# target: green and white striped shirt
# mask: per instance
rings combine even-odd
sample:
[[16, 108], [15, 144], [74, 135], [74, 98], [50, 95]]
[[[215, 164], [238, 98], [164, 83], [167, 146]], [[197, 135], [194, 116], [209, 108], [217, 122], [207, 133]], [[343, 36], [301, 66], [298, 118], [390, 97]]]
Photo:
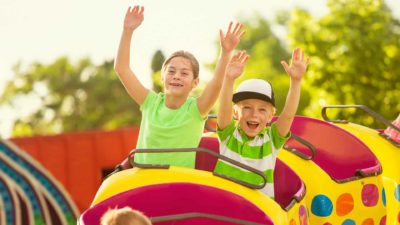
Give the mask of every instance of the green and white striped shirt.
[[[249, 139], [242, 129], [238, 126], [235, 126], [235, 122], [233, 120], [225, 129], [221, 130], [217, 129], [217, 133], [220, 143], [220, 154], [247, 165], [264, 172], [267, 178], [267, 184], [261, 191], [274, 199], [274, 183], [273, 185], [275, 163], [277, 155], [288, 138], [290, 137], [290, 133], [284, 137], [280, 136], [275, 123], [270, 126], [265, 128], [252, 139]], [[258, 185], [262, 182], [262, 178], [256, 174], [242, 169], [222, 160], [218, 160], [217, 164], [214, 171], [246, 182]]]

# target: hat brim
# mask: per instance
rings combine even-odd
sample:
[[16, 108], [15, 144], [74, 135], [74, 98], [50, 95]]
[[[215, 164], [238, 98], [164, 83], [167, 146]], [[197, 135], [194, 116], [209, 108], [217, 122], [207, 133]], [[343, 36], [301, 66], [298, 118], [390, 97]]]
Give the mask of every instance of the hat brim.
[[275, 108], [275, 101], [269, 97], [263, 94], [252, 92], [240, 92], [234, 94], [232, 100], [235, 104], [239, 102], [240, 101], [248, 99], [257, 99], [265, 101], [271, 103]]

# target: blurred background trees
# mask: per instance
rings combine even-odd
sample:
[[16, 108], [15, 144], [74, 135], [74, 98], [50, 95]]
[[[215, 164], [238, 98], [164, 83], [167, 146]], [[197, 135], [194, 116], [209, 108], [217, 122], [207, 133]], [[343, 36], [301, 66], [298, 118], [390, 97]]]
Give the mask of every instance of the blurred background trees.
[[[390, 10], [383, 1], [375, 0], [331, 0], [327, 2], [331, 12], [320, 18], [314, 18], [306, 11], [299, 9], [293, 11], [291, 19], [287, 24], [290, 46], [301, 46], [312, 59], [307, 75], [307, 83], [312, 87], [312, 104], [304, 113], [311, 116], [319, 116], [320, 104], [357, 104], [367, 106], [390, 120], [394, 119], [400, 111], [400, 21], [394, 18]], [[345, 118], [358, 123], [375, 126], [379, 126], [383, 124], [376, 123], [362, 111], [346, 110], [334, 113], [339, 117]]]
[[151, 67], [152, 75], [151, 75], [153, 86], [152, 84], [154, 92], [159, 92], [163, 90], [163, 86], [161, 78], [161, 71], [164, 60], [165, 62], [165, 57], [161, 50], [157, 50], [153, 56], [152, 59], [151, 63]]
[[36, 102], [37, 108], [33, 110], [30, 114], [16, 121], [14, 125], [13, 136], [25, 136], [41, 134], [51, 134], [71, 131], [95, 129], [113, 129], [139, 123], [141, 116], [138, 106], [127, 94], [123, 86], [116, 75], [114, 74], [113, 61], [106, 61], [100, 65], [93, 65], [89, 59], [82, 59], [74, 65], [66, 57], [62, 57], [49, 64], [33, 63], [23, 72], [18, 64], [14, 69], [15, 73], [13, 80], [8, 83], [0, 99], [2, 104], [7, 104], [15, 108], [15, 102], [22, 98]]
[[[317, 19], [303, 9], [276, 13], [276, 21], [268, 21], [259, 15], [239, 20], [246, 25], [246, 33], [238, 48], [247, 51], [251, 57], [245, 69], [244, 75], [237, 81], [236, 85], [242, 80], [250, 78], [261, 78], [269, 80], [275, 88], [278, 114], [282, 108], [288, 91], [289, 80], [280, 63], [281, 60], [289, 61], [293, 47], [301, 47], [312, 60], [303, 83], [302, 96], [298, 114], [320, 118], [321, 105], [344, 104], [358, 104], [367, 106], [390, 120], [394, 119], [400, 111], [400, 21], [396, 19], [382, 0], [328, 0], [329, 13]], [[106, 61], [100, 65], [94, 65], [87, 57], [74, 64], [62, 57], [49, 64], [33, 63], [24, 71], [18, 64], [14, 68], [15, 78], [7, 84], [5, 90], [0, 97], [0, 103], [12, 106], [19, 99], [27, 97], [39, 103], [37, 109], [27, 116], [16, 121], [14, 128], [14, 135], [49, 134], [76, 130], [99, 129], [110, 129], [138, 124], [141, 118], [138, 106], [128, 95], [113, 70], [113, 60]], [[338, 117], [366, 125], [376, 127], [382, 126], [364, 113], [356, 110], [331, 110], [331, 117]], [[153, 89], [158, 92], [162, 90], [160, 71], [165, 58], [161, 50], [157, 50], [151, 62]], [[211, 63], [212, 72], [216, 60]]]

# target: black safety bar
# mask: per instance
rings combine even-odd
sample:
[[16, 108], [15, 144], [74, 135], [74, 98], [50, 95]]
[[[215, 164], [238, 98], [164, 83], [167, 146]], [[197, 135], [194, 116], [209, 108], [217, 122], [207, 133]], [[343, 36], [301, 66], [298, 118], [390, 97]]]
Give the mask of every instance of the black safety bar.
[[249, 171], [256, 174], [262, 178], [263, 182], [259, 185], [252, 184], [244, 181], [215, 172], [212, 173], [215, 175], [227, 179], [245, 186], [254, 189], [262, 189], [266, 185], [267, 181], [266, 175], [261, 171], [254, 168], [222, 155], [208, 149], [202, 148], [178, 148], [174, 149], [137, 149], [133, 151], [129, 154], [129, 161], [133, 167], [144, 168], [168, 169], [171, 165], [159, 164], [144, 164], [138, 163], [134, 161], [134, 154], [143, 153], [170, 153], [175, 152], [173, 153], [186, 152], [203, 152], [211, 155], [217, 158], [227, 162], [241, 168]]
[[[328, 108], [353, 108], [360, 109], [367, 113], [375, 119], [376, 119], [386, 125], [386, 126], [391, 128], [400, 133], [400, 128], [399, 128], [394, 125], [389, 121], [377, 113], [366, 106], [362, 105], [331, 105], [329, 106], [324, 106], [321, 113], [324, 120], [328, 122], [339, 123], [348, 123], [348, 121], [346, 120], [333, 120], [329, 119], [326, 112]], [[380, 133], [380, 136], [391, 142], [393, 144], [398, 147], [400, 147], [400, 143], [394, 140], [388, 136], [383, 133]]]
[[174, 221], [187, 219], [196, 218], [207, 218], [215, 220], [229, 222], [237, 224], [248, 225], [262, 225], [262, 224], [245, 220], [237, 219], [229, 217], [218, 215], [211, 214], [207, 213], [201, 213], [196, 212], [192, 213], [186, 213], [171, 215], [165, 216], [151, 217], [150, 219], [152, 223], [157, 223], [170, 221]]
[[370, 115], [374, 118], [381, 122], [387, 126], [392, 128], [398, 132], [400, 132], [400, 128], [399, 128], [395, 126], [389, 121], [377, 113], [366, 106], [362, 105], [331, 105], [329, 106], [324, 106], [322, 109], [322, 117], [323, 117], [325, 121], [330, 122], [334, 122], [332, 123], [339, 122], [348, 122], [345, 120], [333, 120], [329, 119], [326, 112], [328, 108], [353, 108], [360, 109], [364, 111]]
[[[310, 149], [312, 153], [312, 155], [311, 156], [304, 154], [296, 149], [291, 147], [292, 146], [285, 145], [284, 148], [285, 149], [302, 158], [306, 160], [312, 160], [314, 157], [316, 153], [316, 149], [311, 143], [297, 135], [296, 135], [293, 133], [291, 133], [291, 137], [300, 143], [304, 145]], [[205, 129], [211, 132], [215, 132], [216, 130], [213, 128], [206, 122], [205, 125]], [[208, 120], [211, 119], [217, 118], [217, 115], [213, 114], [209, 114], [211, 115], [208, 115]]]
[[305, 160], [311, 160], [315, 157], [316, 151], [316, 150], [315, 146], [306, 140], [297, 135], [292, 132], [291, 134], [291, 138], [295, 139], [298, 142], [302, 144], [308, 148], [312, 153], [311, 156], [305, 154], [290, 146], [286, 144], [283, 148], [288, 151], [296, 155]]

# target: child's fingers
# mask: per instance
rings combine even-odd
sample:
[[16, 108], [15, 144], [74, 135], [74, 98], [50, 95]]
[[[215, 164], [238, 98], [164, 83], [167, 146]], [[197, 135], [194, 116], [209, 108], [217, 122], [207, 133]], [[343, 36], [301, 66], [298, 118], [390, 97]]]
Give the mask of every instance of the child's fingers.
[[310, 62], [310, 58], [308, 57], [307, 56], [306, 63], [305, 65], [308, 66]]
[[240, 23], [236, 23], [235, 27], [232, 33], [235, 34], [240, 30], [240, 29], [241, 24]]
[[240, 56], [241, 52], [236, 53], [232, 58], [232, 61], [235, 61], [240, 58]]
[[239, 60], [242, 64], [246, 63], [249, 57], [249, 55], [245, 52], [247, 51], [241, 51], [240, 54]]
[[224, 34], [222, 30], [220, 28], [219, 33], [221, 42], [224, 38]]
[[238, 52], [232, 57], [231, 62], [236, 62], [243, 63], [243, 59], [244, 60], [246, 55], [245, 51], [240, 51]]
[[227, 32], [228, 33], [232, 32], [231, 31], [232, 26], [233, 22], [231, 21], [229, 24]]
[[289, 69], [289, 65], [284, 61], [281, 61], [281, 63], [284, 68], [287, 73]]
[[243, 52], [245, 51], [240, 51], [237, 53], [238, 59], [240, 62], [243, 57], [245, 53]]
[[235, 33], [235, 35], [240, 34], [243, 29], [243, 25], [241, 23], [237, 23], [239, 24], [238, 28]]
[[130, 5], [127, 10], [126, 14], [129, 14], [131, 11], [132, 7]]
[[141, 14], [141, 16], [144, 12], [144, 6], [141, 6], [139, 10], [139, 14]]
[[245, 33], [245, 31], [242, 31], [238, 36], [238, 37], [240, 40]]
[[243, 60], [242, 59], [242, 64], [248, 63], [247, 62], [249, 59], [249, 55], [246, 54]]
[[297, 61], [299, 58], [299, 48], [295, 48], [293, 51], [292, 56], [292, 61]]
[[138, 6], [137, 5], [135, 6], [134, 7], [132, 11], [132, 13], [137, 13], [138, 10]]
[[247, 55], [246, 52], [247, 51], [241, 51], [240, 59], [241, 58], [242, 59]]

